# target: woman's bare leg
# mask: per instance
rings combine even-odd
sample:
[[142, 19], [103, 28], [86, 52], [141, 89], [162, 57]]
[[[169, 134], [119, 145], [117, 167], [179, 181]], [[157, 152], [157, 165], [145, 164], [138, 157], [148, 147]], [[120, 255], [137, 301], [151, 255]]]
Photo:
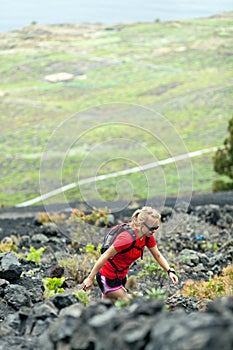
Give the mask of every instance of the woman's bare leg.
[[109, 299], [114, 302], [118, 300], [119, 299], [130, 299], [130, 297], [128, 293], [127, 295], [127, 291], [123, 286], [122, 288], [112, 292], [108, 292], [106, 295], [102, 294], [102, 299]]

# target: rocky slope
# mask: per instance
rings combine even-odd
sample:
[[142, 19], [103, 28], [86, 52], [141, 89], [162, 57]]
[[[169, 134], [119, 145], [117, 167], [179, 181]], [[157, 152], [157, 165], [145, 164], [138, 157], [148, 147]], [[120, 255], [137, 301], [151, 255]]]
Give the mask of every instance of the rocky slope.
[[[141, 276], [137, 280], [137, 288], [138, 296], [134, 298], [131, 304], [123, 308], [100, 300], [100, 293], [97, 286], [92, 289], [89, 306], [84, 306], [82, 300], [74, 296], [73, 291], [81, 288], [81, 282], [84, 276], [87, 252], [83, 253], [72, 244], [72, 234], [78, 230], [78, 225], [66, 221], [60, 226], [50, 222], [39, 226], [34, 216], [17, 219], [1, 218], [2, 234], [2, 243], [15, 239], [18, 247], [17, 256], [10, 252], [0, 254], [0, 349], [39, 349], [43, 350], [62, 349], [108, 349], [114, 344], [115, 349], [173, 349], [232, 349], [233, 339], [233, 297], [225, 297], [212, 301], [184, 296], [180, 292], [186, 280], [190, 278], [194, 280], [207, 280], [215, 274], [219, 274], [223, 268], [232, 263], [233, 249], [233, 206], [226, 204], [222, 206], [215, 204], [191, 205], [187, 212], [169, 207], [164, 208], [162, 212], [162, 225], [156, 238], [161, 251], [176, 268], [180, 278], [178, 290], [171, 285], [166, 275], [157, 269], [155, 273], [142, 273], [143, 266], [140, 261], [131, 268], [130, 275]], [[60, 277], [65, 275], [64, 292], [45, 300], [43, 279], [47, 277]], [[39, 264], [25, 258], [31, 246], [37, 248], [47, 246]], [[78, 248], [85, 247], [84, 241], [97, 244], [101, 239], [104, 228], [99, 227], [92, 236], [81, 237]], [[70, 262], [77, 258], [79, 262], [77, 275], [71, 275], [71, 270], [66, 266], [60, 266], [61, 258], [71, 258]], [[111, 225], [120, 221], [127, 221], [131, 214], [131, 209], [109, 217]], [[149, 298], [148, 290], [153, 291], [153, 288], [164, 292], [163, 299]], [[6, 220], [11, 222], [10, 229], [6, 230]], [[145, 254], [145, 260], [149, 257]]]

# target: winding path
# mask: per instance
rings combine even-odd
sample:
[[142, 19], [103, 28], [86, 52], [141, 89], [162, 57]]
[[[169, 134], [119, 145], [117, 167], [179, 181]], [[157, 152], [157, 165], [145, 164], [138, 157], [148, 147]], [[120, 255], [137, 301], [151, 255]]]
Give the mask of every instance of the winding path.
[[135, 167], [128, 169], [103, 175], [88, 178], [80, 180], [79, 183], [72, 183], [61, 187], [30, 200], [18, 204], [15, 206], [19, 208], [22, 207], [26, 207], [32, 205], [49, 198], [74, 188], [78, 186], [78, 185], [82, 185], [99, 181], [103, 181], [107, 179], [139, 172], [158, 167], [159, 166], [168, 164], [172, 163], [186, 159], [195, 157], [200, 156], [206, 153], [215, 152], [218, 147], [212, 147], [180, 155], [162, 160], [156, 162], [145, 164], [147, 165]]

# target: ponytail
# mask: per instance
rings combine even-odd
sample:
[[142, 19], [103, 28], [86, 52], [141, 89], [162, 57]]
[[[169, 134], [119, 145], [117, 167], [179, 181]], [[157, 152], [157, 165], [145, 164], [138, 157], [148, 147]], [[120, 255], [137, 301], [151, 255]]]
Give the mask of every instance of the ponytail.
[[132, 216], [132, 220], [133, 224], [137, 227], [138, 226], [144, 222], [149, 218], [147, 217], [152, 217], [152, 218], [160, 220], [161, 219], [161, 215], [154, 209], [153, 208], [148, 206], [145, 206], [140, 209], [138, 209], [134, 212]]

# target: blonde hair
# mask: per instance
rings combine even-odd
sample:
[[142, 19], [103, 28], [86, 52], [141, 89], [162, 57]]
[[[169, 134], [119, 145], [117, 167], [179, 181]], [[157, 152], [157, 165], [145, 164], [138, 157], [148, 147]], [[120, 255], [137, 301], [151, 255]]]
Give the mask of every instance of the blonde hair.
[[150, 217], [160, 220], [161, 219], [161, 215], [153, 208], [148, 206], [145, 206], [140, 209], [138, 209], [133, 213], [132, 218], [132, 222], [136, 227], [143, 223], [144, 222]]

